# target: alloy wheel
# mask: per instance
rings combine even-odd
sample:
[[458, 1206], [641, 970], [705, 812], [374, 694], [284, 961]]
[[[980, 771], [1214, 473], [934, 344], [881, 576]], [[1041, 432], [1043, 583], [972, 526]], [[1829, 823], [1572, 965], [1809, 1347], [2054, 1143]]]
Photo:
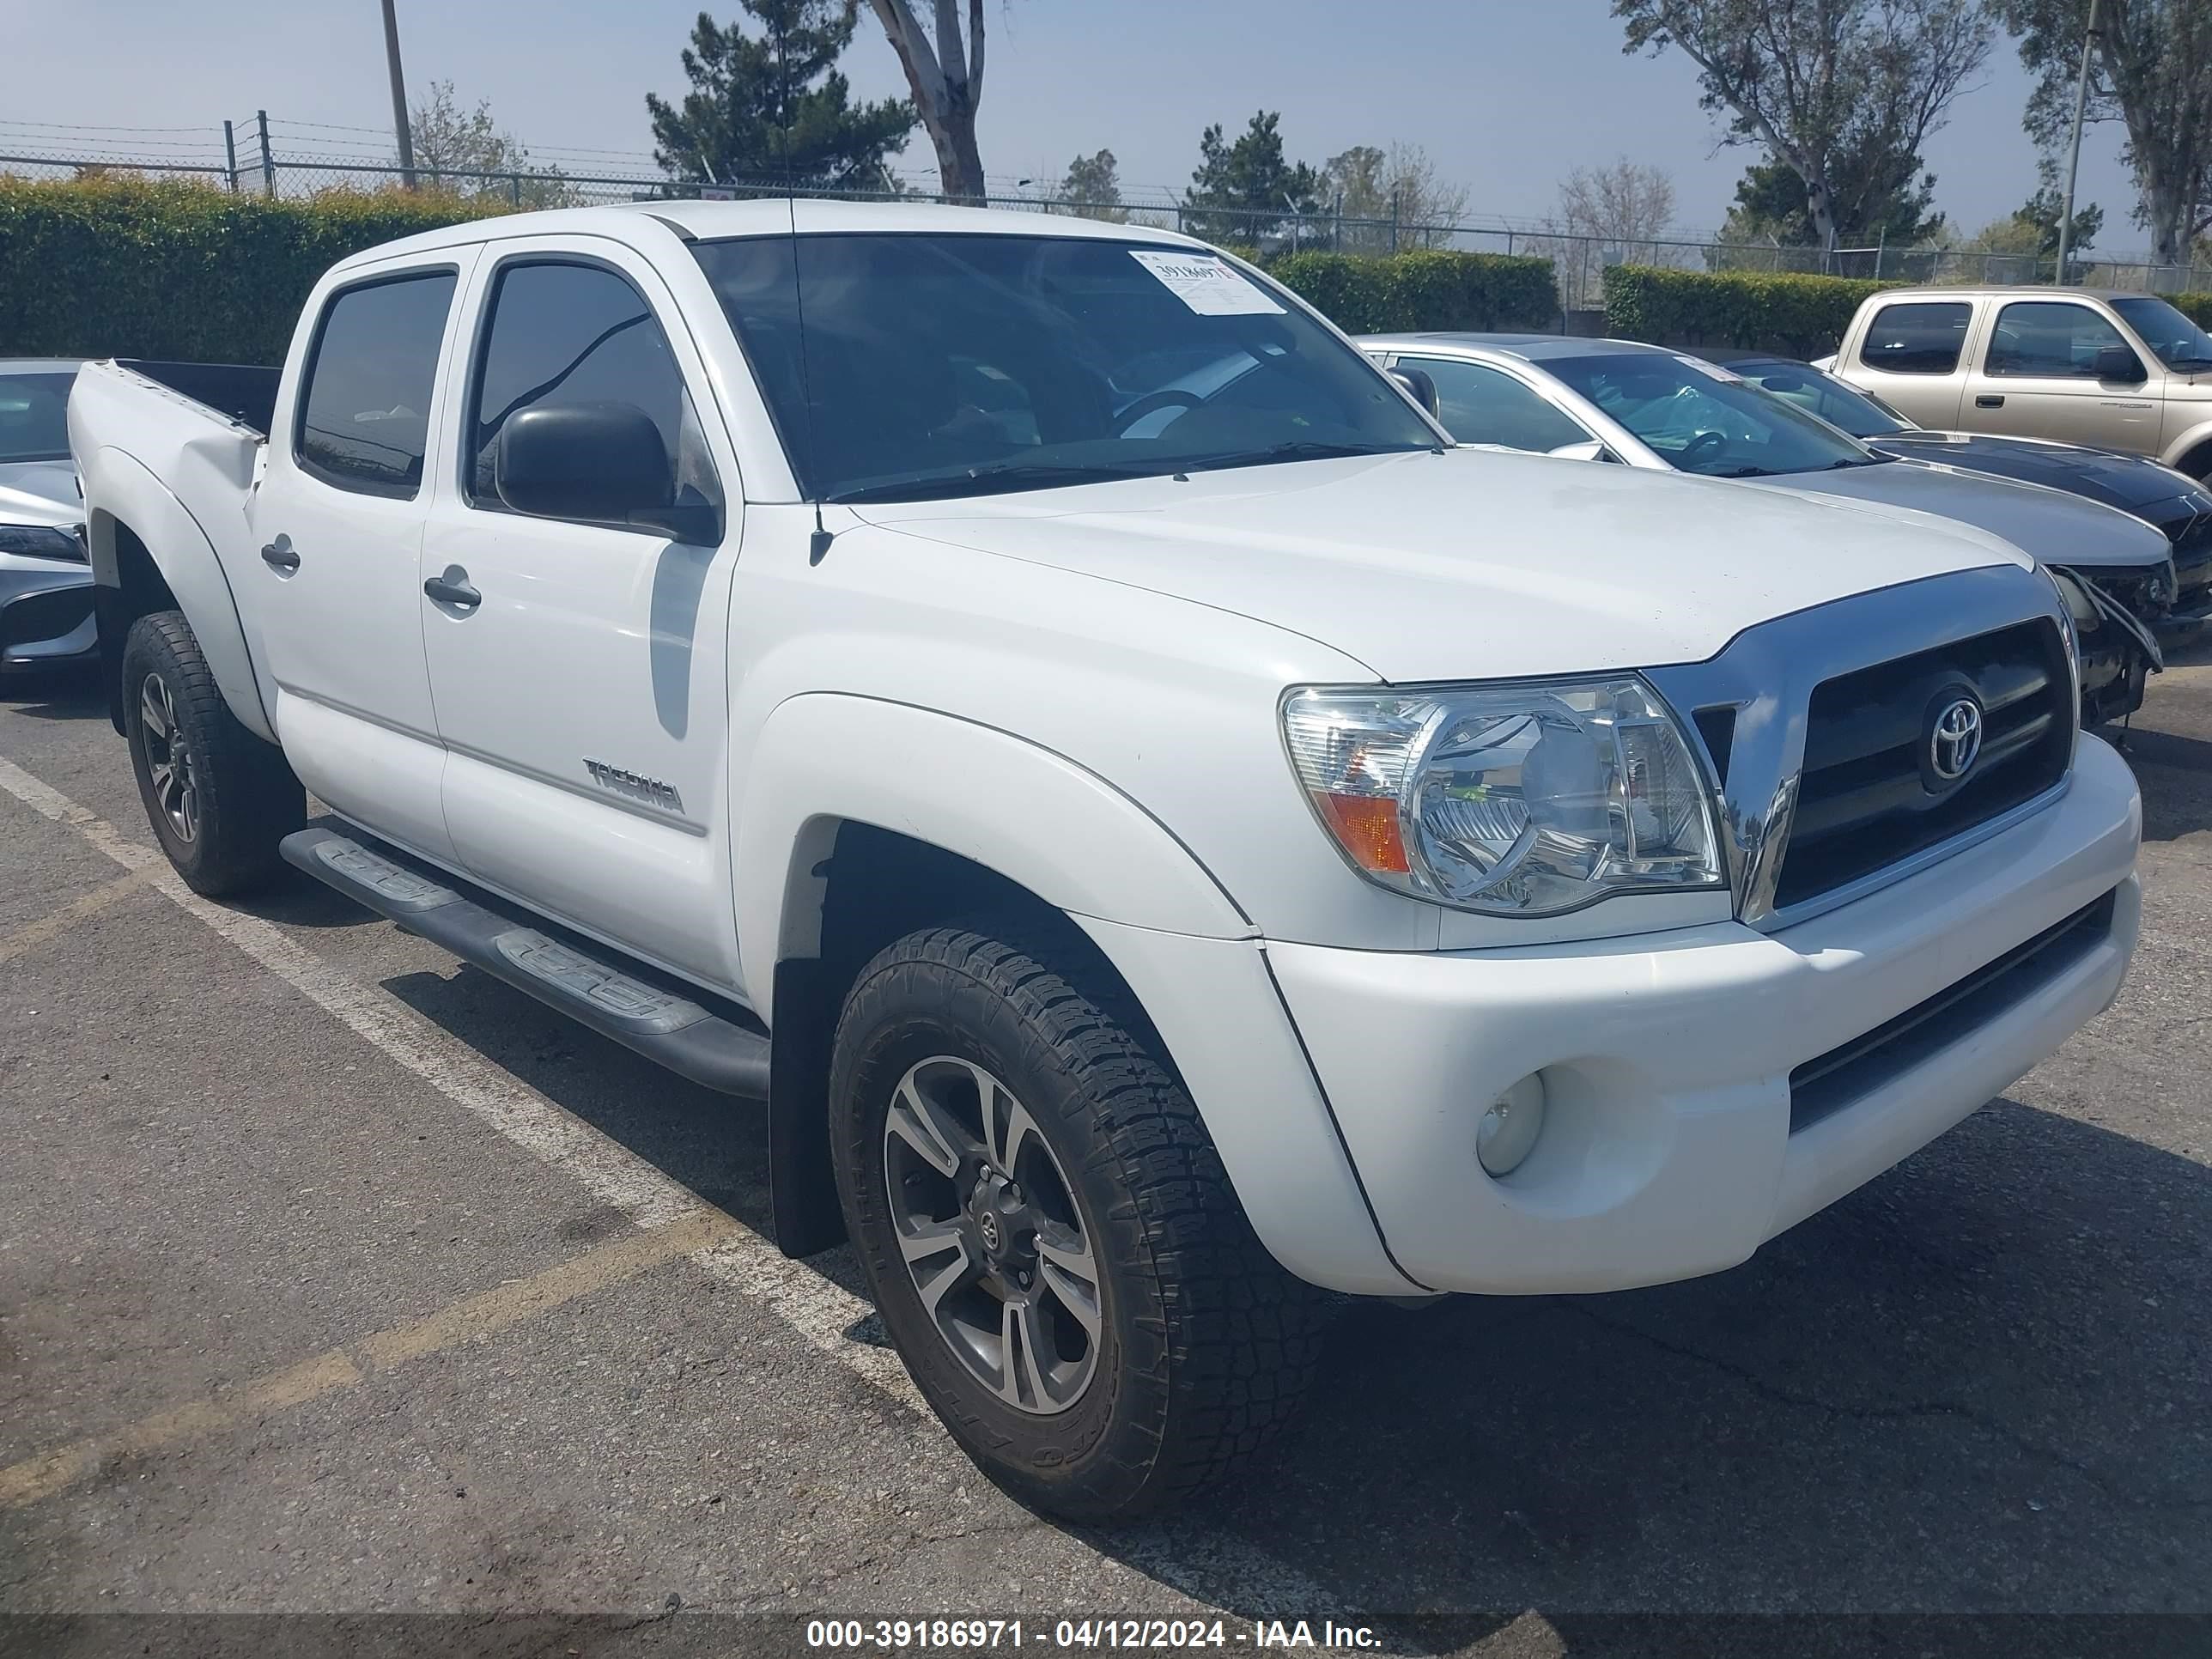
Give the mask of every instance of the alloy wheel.
[[159, 673], [148, 673], [141, 687], [140, 711], [149, 781], [157, 805], [179, 840], [188, 844], [197, 838], [200, 823], [199, 793], [194, 757], [187, 738], [179, 729], [170, 690]]
[[1094, 1249], [1064, 1170], [1030, 1113], [1000, 1081], [979, 1065], [953, 1056], [935, 1056], [911, 1066], [893, 1092], [884, 1127], [884, 1169], [892, 1222], [908, 1274], [938, 1334], [969, 1372], [1006, 1404], [1035, 1415], [1054, 1415], [1077, 1404], [1096, 1373], [1103, 1322], [1099, 1272]]

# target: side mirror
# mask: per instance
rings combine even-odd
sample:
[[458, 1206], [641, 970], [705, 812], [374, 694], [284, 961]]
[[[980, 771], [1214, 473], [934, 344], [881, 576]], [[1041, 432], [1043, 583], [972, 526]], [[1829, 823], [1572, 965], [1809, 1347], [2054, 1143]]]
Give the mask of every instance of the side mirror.
[[1440, 417], [1440, 399], [1433, 379], [1425, 371], [1413, 367], [1398, 367], [1389, 371], [1393, 378], [1433, 417]]
[[707, 504], [678, 504], [674, 499], [673, 469], [659, 428], [646, 412], [631, 403], [602, 402], [525, 409], [510, 416], [502, 426], [495, 446], [494, 481], [498, 498], [515, 513], [653, 532], [683, 543], [718, 545], [722, 534], [720, 509]]
[[2115, 344], [2100, 348], [2094, 360], [2094, 372], [2097, 379], [2105, 382], [2124, 385], [2141, 385], [2148, 377], [2143, 365], [2132, 349], [2124, 344]]
[[1607, 459], [1607, 453], [1602, 442], [1593, 440], [1571, 443], [1555, 447], [1547, 452], [1552, 457], [1584, 461], [1600, 461]]

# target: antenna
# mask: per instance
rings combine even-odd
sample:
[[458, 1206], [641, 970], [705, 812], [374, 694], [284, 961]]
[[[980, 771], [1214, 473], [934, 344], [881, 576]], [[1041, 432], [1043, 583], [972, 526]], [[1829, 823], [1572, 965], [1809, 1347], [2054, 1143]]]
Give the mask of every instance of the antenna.
[[[806, 333], [803, 308], [803, 289], [799, 265], [799, 244], [795, 219], [795, 196], [787, 194], [793, 263], [795, 313], [799, 335], [799, 350], [807, 459], [811, 471], [816, 454], [813, 425], [813, 410], [806, 347]], [[817, 495], [812, 501], [816, 525], [809, 543], [809, 566], [818, 565], [829, 550], [835, 537], [823, 525], [821, 501]], [[792, 187], [787, 179], [787, 191]]]

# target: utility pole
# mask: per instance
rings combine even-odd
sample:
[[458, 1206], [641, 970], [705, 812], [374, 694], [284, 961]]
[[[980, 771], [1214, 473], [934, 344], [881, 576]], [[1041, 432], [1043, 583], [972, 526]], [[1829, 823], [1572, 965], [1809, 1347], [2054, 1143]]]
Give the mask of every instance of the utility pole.
[[2099, 0], [2091, 0], [2088, 19], [2085, 31], [2072, 125], [2067, 181], [2058, 231], [2057, 284], [2068, 285], [2068, 258], [2086, 106], [2086, 99]]
[[416, 188], [416, 182], [394, 4], [394, 0], [382, 0], [382, 12], [393, 116], [403, 184], [410, 191]]

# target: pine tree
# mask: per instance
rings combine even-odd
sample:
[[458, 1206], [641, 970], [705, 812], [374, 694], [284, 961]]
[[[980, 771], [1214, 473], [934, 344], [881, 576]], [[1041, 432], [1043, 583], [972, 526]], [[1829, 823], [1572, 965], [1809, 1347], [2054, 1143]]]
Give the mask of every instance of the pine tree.
[[739, 21], [719, 27], [708, 13], [700, 14], [681, 61], [693, 88], [678, 107], [647, 94], [658, 161], [673, 179], [695, 182], [770, 184], [801, 189], [883, 188], [886, 160], [902, 150], [917, 120], [911, 105], [901, 100], [855, 105], [847, 78], [834, 67], [855, 31], [857, 0], [738, 0], [762, 33], [749, 35]]

